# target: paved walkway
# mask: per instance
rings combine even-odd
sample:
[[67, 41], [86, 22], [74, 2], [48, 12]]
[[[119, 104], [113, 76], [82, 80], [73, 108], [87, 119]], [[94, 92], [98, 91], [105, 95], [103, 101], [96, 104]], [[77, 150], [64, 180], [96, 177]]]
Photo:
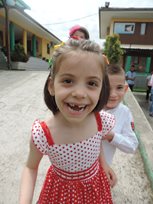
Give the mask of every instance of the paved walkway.
[[[17, 204], [18, 202], [19, 186], [22, 169], [27, 157], [28, 149], [28, 145], [30, 137], [31, 126], [34, 120], [37, 118], [43, 119], [50, 114], [43, 102], [43, 87], [49, 71], [0, 71], [0, 130], [1, 134], [0, 141], [1, 146], [0, 149], [0, 153], [1, 157], [0, 162], [0, 204]], [[114, 203], [118, 204], [153, 204], [153, 196], [148, 179], [144, 171], [144, 166], [138, 149], [135, 155], [131, 155], [125, 154], [119, 151], [116, 154], [113, 166], [118, 176], [118, 183], [113, 190]], [[46, 171], [49, 165], [48, 159], [44, 158], [40, 166], [33, 204], [35, 203], [39, 194]]]
[[133, 92], [134, 95], [136, 99], [143, 111], [146, 117], [152, 128], [153, 130], [153, 117], [150, 117], [149, 114], [149, 110], [148, 112], [149, 108], [150, 101], [146, 101], [145, 97], [146, 95], [146, 93], [137, 92]]

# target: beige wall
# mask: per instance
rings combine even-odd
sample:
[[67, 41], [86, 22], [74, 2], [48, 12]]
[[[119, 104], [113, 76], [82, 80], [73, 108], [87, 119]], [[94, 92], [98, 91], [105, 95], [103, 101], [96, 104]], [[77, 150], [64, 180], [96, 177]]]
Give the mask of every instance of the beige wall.
[[[47, 44], [54, 41], [51, 35], [44, 30], [40, 26], [40, 33], [39, 30], [39, 26], [29, 19], [22, 14], [16, 14], [15, 12], [16, 16], [16, 17], [10, 15], [10, 19], [14, 25], [16, 32], [18, 31], [16, 30], [20, 30], [20, 33], [18, 33], [18, 40], [19, 38], [21, 43], [22, 41], [24, 48], [24, 49], [27, 54], [27, 40], [33, 35], [35, 35], [37, 39], [38, 43], [38, 47], [37, 54], [38, 57], [43, 57], [47, 59], [49, 59], [51, 58], [52, 48], [50, 50], [50, 54], [47, 53]], [[3, 22], [0, 25], [0, 30], [3, 31], [3, 44], [5, 47], [5, 18], [4, 11], [2, 8], [0, 11], [0, 22]], [[10, 13], [12, 13], [12, 8], [11, 11]], [[17, 33], [14, 34], [17, 35]], [[55, 44], [57, 44], [56, 42]], [[1, 20], [2, 18], [2, 21]], [[17, 29], [18, 28], [20, 29]]]

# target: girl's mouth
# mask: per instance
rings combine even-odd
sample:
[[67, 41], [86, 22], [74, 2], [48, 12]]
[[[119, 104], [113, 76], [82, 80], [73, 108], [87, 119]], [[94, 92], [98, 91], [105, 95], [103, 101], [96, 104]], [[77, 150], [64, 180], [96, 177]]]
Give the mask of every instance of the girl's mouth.
[[87, 106], [88, 105], [78, 105], [71, 103], [67, 103], [67, 106], [73, 111], [81, 112], [84, 111]]

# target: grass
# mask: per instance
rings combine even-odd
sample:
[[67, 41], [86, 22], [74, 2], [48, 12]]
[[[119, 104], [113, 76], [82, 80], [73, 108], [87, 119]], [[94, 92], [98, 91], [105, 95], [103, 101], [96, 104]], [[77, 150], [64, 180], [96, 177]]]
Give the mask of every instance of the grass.
[[142, 88], [134, 88], [133, 91], [136, 92], [146, 92], [146, 89]]

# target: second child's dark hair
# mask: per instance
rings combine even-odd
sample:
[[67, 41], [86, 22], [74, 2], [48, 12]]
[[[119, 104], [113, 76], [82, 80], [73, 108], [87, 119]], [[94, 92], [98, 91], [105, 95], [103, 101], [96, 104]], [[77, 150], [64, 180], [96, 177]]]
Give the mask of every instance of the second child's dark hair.
[[106, 73], [106, 71], [102, 54], [100, 48], [98, 44], [92, 41], [88, 40], [78, 40], [70, 39], [66, 44], [60, 47], [54, 51], [52, 59], [52, 65], [50, 73], [45, 83], [44, 90], [44, 99], [45, 103], [50, 110], [51, 110], [54, 115], [59, 111], [57, 105], [56, 106], [55, 96], [50, 95], [49, 91], [48, 90], [48, 83], [50, 79], [50, 77], [52, 77], [54, 81], [55, 76], [58, 71], [63, 59], [67, 56], [68, 57], [69, 56], [70, 57], [71, 52], [78, 52], [82, 51], [86, 52], [93, 53], [97, 54], [99, 56], [99, 60], [102, 68], [103, 73], [102, 88], [100, 95], [99, 100], [96, 106], [93, 111], [96, 112], [98, 112], [103, 109], [103, 108], [107, 103], [109, 97], [110, 91], [110, 86], [108, 76]]

